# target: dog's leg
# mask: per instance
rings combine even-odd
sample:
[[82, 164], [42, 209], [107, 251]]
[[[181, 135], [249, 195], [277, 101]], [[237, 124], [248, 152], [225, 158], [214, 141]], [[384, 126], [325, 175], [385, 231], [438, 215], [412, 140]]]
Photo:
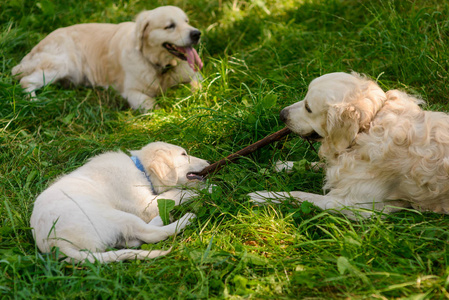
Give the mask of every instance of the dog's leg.
[[153, 222], [154, 218], [149, 224], [141, 223], [134, 227], [132, 235], [137, 239], [142, 241], [146, 243], [155, 243], [164, 240], [170, 236], [174, 235], [182, 231], [187, 225], [191, 224], [190, 220], [196, 218], [196, 215], [192, 213], [187, 213], [178, 220], [165, 226], [160, 226], [158, 218]]
[[128, 102], [132, 109], [136, 110], [140, 109], [141, 111], [145, 112], [154, 108], [155, 108], [155, 99], [139, 91], [129, 89], [122, 93], [122, 95]]
[[203, 79], [200, 73], [193, 71], [191, 67], [189, 66], [187, 62], [184, 61], [179, 63], [174, 69], [172, 73], [169, 78], [170, 81], [167, 83], [167, 87], [171, 87], [177, 85], [181, 83], [190, 83], [192, 92], [198, 91], [201, 87], [201, 82]]
[[[276, 162], [275, 167], [275, 171], [278, 172], [282, 172], [291, 173], [294, 171], [294, 167], [295, 163], [299, 163], [295, 161], [282, 161], [280, 160]], [[321, 162], [310, 162], [310, 170], [317, 172], [321, 170], [321, 169], [325, 169], [325, 164]]]
[[[251, 200], [251, 201], [259, 203], [273, 202], [274, 203], [281, 203], [290, 199], [294, 199], [295, 202], [300, 202], [307, 201], [324, 210], [329, 209], [337, 210], [344, 214], [351, 219], [357, 219], [356, 216], [359, 215], [366, 218], [371, 216], [372, 212], [368, 211], [373, 209], [373, 203], [359, 203], [354, 206], [353, 203], [357, 203], [355, 202], [348, 203], [347, 199], [328, 195], [320, 195], [298, 191], [286, 192], [273, 192], [261, 191], [248, 194]], [[355, 213], [350, 208], [364, 209], [362, 211]]]
[[257, 191], [259, 192], [250, 193], [249, 196], [253, 202], [262, 203], [268, 202], [279, 203], [286, 201], [293, 198], [294, 200], [299, 202], [306, 201], [310, 202], [322, 209], [332, 209], [336, 207], [339, 202], [335, 201], [335, 199], [329, 199], [328, 196], [325, 196], [309, 193], [297, 191], [287, 192], [279, 192]]
[[194, 191], [190, 190], [172, 189], [157, 196], [156, 199], [168, 199], [173, 200], [175, 201], [175, 205], [179, 205], [181, 202], [185, 202], [189, 200], [194, 197], [199, 196], [197, 195], [199, 194]]
[[203, 78], [200, 73], [195, 72], [194, 75], [189, 77], [191, 81], [190, 80], [191, 90], [193, 92], [195, 92], [201, 89], [202, 88], [202, 84], [201, 83], [203, 79]]

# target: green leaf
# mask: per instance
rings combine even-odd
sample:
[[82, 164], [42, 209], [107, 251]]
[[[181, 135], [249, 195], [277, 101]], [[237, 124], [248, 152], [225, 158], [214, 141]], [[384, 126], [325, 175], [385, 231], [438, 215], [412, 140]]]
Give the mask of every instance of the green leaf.
[[175, 202], [174, 200], [166, 199], [158, 199], [157, 202], [158, 204], [159, 214], [162, 220], [164, 225], [168, 225], [170, 223], [169, 216], [170, 211], [175, 207]]
[[36, 6], [45, 14], [43, 15], [52, 16], [55, 14], [55, 6], [51, 1], [45, 0], [44, 1], [38, 2], [37, 1]]
[[63, 118], [62, 117], [62, 122], [67, 125], [70, 124], [70, 123], [75, 115], [75, 113], [71, 113], [69, 114]]
[[261, 102], [261, 106], [266, 109], [272, 108], [272, 107], [276, 105], [277, 100], [277, 96], [274, 94], [268, 94], [263, 98]]
[[240, 275], [235, 275], [233, 279], [234, 285], [235, 283], [236, 294], [241, 296], [245, 296], [254, 293], [254, 291], [248, 288], [247, 289], [248, 282], [249, 284], [248, 279]]
[[264, 257], [256, 255], [256, 254], [247, 253], [243, 256], [242, 260], [243, 262], [252, 264], [254, 265], [265, 266], [268, 264], [268, 260]]
[[30, 186], [32, 182], [36, 177], [38, 173], [36, 170], [34, 170], [30, 172], [27, 177], [25, 185], [25, 189], [28, 189]]
[[309, 214], [311, 212], [313, 205], [313, 204], [307, 201], [303, 201], [305, 202], [302, 202], [300, 207], [301, 211], [305, 214]]
[[248, 97], [244, 96], [241, 101], [244, 105], [244, 106], [248, 108], [254, 106], [249, 102]]
[[303, 159], [299, 161], [295, 161], [293, 165], [293, 170], [300, 173], [304, 173], [308, 170], [310, 169], [310, 162], [309, 162], [305, 159]]
[[351, 265], [346, 257], [340, 256], [337, 260], [337, 267], [340, 274], [343, 275], [348, 271], [352, 271], [353, 270], [353, 266]]
[[351, 264], [347, 258], [343, 256], [340, 256], [337, 260], [337, 267], [340, 274], [343, 275], [347, 273], [356, 277], [360, 278], [362, 282], [366, 284], [370, 284], [370, 281], [366, 275], [362, 272], [355, 266]]

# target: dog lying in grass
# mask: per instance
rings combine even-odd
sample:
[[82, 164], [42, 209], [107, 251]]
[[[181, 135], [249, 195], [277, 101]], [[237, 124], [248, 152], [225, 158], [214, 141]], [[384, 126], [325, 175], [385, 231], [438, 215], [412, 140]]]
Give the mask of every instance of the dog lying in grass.
[[[292, 198], [296, 201], [308, 201], [322, 209], [338, 209], [353, 219], [357, 213], [367, 218], [375, 210], [389, 213], [410, 207], [423, 212], [449, 213], [449, 115], [441, 112], [424, 111], [418, 106], [425, 102], [398, 90], [391, 90], [385, 93], [374, 81], [354, 73], [331, 73], [317, 78], [310, 83], [308, 92], [304, 100], [283, 109], [280, 114], [281, 119], [295, 133], [304, 138], [321, 142], [319, 153], [325, 164], [326, 177], [324, 189], [329, 192], [325, 195], [320, 195], [298, 191], [290, 192], [256, 192], [249, 195], [253, 201], [264, 202], [268, 199], [279, 201]], [[358, 208], [358, 213], [344, 208]]]
[[58, 29], [51, 33], [33, 48], [11, 72], [20, 80], [21, 86], [35, 98], [35, 90], [45, 85], [62, 80], [71, 82], [77, 85], [83, 84], [92, 86], [113, 87], [127, 100], [132, 108], [146, 111], [155, 107], [155, 96], [173, 86], [180, 83], [190, 83], [195, 90], [198, 86], [202, 76], [197, 72], [204, 65], [193, 46], [199, 43], [201, 32], [188, 24], [188, 18], [180, 8], [172, 6], [165, 6], [140, 13], [134, 22], [128, 22], [117, 24], [104, 24], [96, 23], [80, 24]]
[[106, 251], [108, 247], [136, 247], [144, 243], [156, 243], [183, 230], [196, 215], [189, 213], [185, 214], [180, 220], [164, 226], [158, 212], [157, 199], [173, 199], [176, 205], [196, 195], [195, 191], [179, 189], [183, 185], [197, 185], [203, 178], [190, 173], [199, 171], [209, 165], [205, 160], [188, 155], [183, 148], [162, 142], [153, 142], [139, 150], [131, 152], [132, 158], [122, 152], [108, 152], [92, 158], [88, 163], [69, 174], [60, 178], [36, 198], [30, 222], [38, 248], [45, 253], [56, 247], [70, 259], [77, 261], [91, 261], [110, 262], [134, 259], [141, 260], [166, 255], [169, 251], [149, 251], [129, 249]]

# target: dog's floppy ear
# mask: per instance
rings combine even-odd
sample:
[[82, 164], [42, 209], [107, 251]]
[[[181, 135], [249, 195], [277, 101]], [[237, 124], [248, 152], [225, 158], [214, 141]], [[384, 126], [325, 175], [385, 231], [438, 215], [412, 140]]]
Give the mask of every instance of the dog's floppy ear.
[[367, 129], [377, 113], [383, 106], [387, 98], [385, 93], [376, 82], [365, 76], [354, 72], [350, 74], [360, 80], [359, 81], [356, 89], [346, 95], [344, 101], [346, 103], [350, 103], [357, 108], [360, 114], [360, 118], [359, 122], [360, 130], [364, 130]]
[[167, 187], [176, 185], [178, 180], [178, 176], [177, 171], [174, 165], [172, 157], [164, 150], [157, 150], [153, 155], [152, 159], [148, 163], [146, 167], [149, 173], [151, 173], [155, 175], [160, 183], [164, 186]]
[[151, 11], [142, 11], [137, 17], [135, 22], [136, 24], [135, 32], [136, 48], [137, 50], [141, 51], [143, 50], [144, 40], [145, 39], [147, 34], [150, 27], [150, 17]]
[[342, 151], [350, 146], [353, 141], [358, 133], [360, 128], [359, 126], [360, 114], [359, 110], [353, 105], [349, 103], [341, 103], [339, 104], [331, 105], [328, 110], [327, 123], [327, 135], [326, 139], [330, 147], [334, 148], [334, 151], [338, 152]]
[[360, 84], [356, 90], [346, 96], [342, 103], [331, 105], [328, 112], [327, 125], [329, 147], [332, 147], [334, 151], [339, 152], [349, 147], [359, 132], [367, 130], [377, 113], [383, 106], [387, 98], [385, 93], [376, 83], [357, 74], [353, 73], [353, 75], [361, 79]]

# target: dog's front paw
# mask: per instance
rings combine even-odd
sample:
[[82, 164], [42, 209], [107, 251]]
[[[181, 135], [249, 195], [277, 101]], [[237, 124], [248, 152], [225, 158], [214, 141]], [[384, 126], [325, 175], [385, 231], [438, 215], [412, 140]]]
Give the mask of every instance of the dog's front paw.
[[294, 166], [294, 162], [292, 161], [284, 161], [278, 160], [275, 165], [275, 171], [277, 172], [281, 172], [286, 171], [284, 172], [291, 173], [293, 170]]
[[197, 91], [201, 90], [202, 86], [202, 85], [199, 81], [195, 80], [193, 80], [190, 82], [191, 88], [191, 92], [193, 93]]
[[211, 184], [209, 185], [203, 189], [207, 189], [207, 191], [210, 195], [211, 194], [217, 189], [217, 185]]
[[191, 224], [191, 220], [195, 219], [196, 217], [196, 215], [192, 213], [186, 213], [185, 215], [180, 218], [177, 222], [177, 230], [178, 232], [182, 230], [187, 226]]
[[192, 190], [182, 190], [181, 195], [181, 202], [186, 202], [191, 199], [198, 196], [200, 195], [196, 192]]
[[278, 198], [270, 192], [264, 191], [257, 191], [259, 192], [254, 192], [247, 195], [250, 197], [250, 201], [260, 204], [269, 203], [281, 203], [281, 201], [279, 200], [275, 200], [275, 198]]

